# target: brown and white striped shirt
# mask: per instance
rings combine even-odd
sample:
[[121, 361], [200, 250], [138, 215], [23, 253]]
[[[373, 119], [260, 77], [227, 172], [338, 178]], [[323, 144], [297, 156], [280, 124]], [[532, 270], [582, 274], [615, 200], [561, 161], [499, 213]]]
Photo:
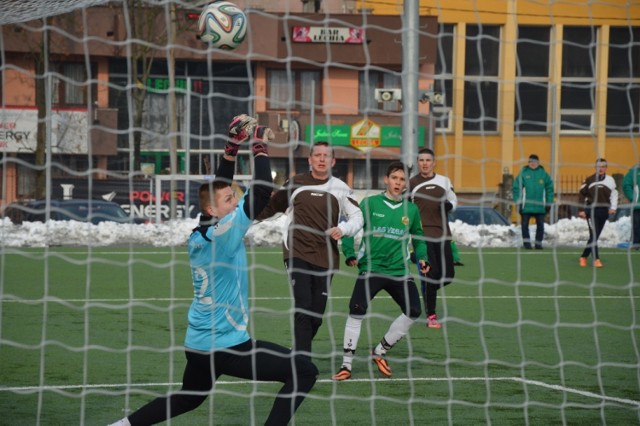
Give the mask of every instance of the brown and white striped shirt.
[[448, 177], [442, 175], [436, 174], [432, 177], [427, 178], [418, 174], [410, 179], [409, 185], [410, 189], [411, 199], [419, 208], [425, 237], [436, 239], [444, 237], [451, 240], [451, 233], [448, 222], [448, 216], [445, 207], [445, 203], [449, 202], [454, 211], [457, 206], [457, 197], [453, 189], [451, 182]]
[[324, 232], [337, 225], [345, 236], [354, 236], [363, 227], [363, 216], [351, 188], [340, 179], [332, 177], [323, 180], [315, 179], [310, 172], [294, 176], [287, 181], [282, 188], [273, 195], [269, 203], [257, 219], [263, 220], [283, 211], [287, 217], [284, 231], [283, 254], [285, 259], [292, 257], [298, 258], [317, 266], [330, 269], [339, 269], [339, 257], [338, 242]]

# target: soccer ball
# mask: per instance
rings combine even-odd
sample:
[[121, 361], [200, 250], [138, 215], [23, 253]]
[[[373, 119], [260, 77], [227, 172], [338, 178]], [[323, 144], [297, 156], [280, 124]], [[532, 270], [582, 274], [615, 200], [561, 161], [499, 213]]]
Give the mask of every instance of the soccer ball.
[[207, 43], [212, 47], [227, 50], [231, 50], [236, 48], [242, 43], [245, 38], [247, 29], [247, 21], [246, 16], [242, 10], [233, 3], [225, 1], [221, 1], [207, 5], [200, 15], [198, 23], [198, 34], [201, 40]]

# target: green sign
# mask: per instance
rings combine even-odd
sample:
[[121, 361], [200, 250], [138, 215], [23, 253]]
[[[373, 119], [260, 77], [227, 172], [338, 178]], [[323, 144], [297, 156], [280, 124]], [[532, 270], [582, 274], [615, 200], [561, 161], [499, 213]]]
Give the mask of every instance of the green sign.
[[[190, 81], [192, 87], [188, 87], [188, 80], [184, 79], [175, 79], [175, 88], [177, 92], [186, 92], [190, 90], [197, 93], [203, 93], [203, 84], [202, 80], [198, 80], [194, 79]], [[167, 92], [170, 88], [170, 83], [169, 79], [163, 78], [148, 78], [146, 86], [149, 91], [154, 92]]]
[[[326, 141], [335, 146], [351, 146], [351, 125], [322, 125], [314, 125], [313, 141]], [[402, 141], [402, 131], [400, 126], [388, 126], [382, 125], [380, 128], [380, 147], [401, 147]], [[305, 141], [311, 141], [311, 126], [307, 125], [305, 131]], [[418, 134], [419, 140], [424, 140], [425, 132], [425, 127], [418, 127]]]

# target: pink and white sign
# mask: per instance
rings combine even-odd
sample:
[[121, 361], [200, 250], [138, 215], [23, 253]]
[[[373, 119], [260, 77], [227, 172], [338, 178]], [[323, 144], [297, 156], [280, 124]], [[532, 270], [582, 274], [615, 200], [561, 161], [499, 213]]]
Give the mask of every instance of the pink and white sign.
[[353, 44], [360, 44], [364, 43], [365, 37], [365, 31], [360, 28], [332, 27], [298, 26], [293, 26], [292, 38], [294, 42], [305, 43], [330, 43]]

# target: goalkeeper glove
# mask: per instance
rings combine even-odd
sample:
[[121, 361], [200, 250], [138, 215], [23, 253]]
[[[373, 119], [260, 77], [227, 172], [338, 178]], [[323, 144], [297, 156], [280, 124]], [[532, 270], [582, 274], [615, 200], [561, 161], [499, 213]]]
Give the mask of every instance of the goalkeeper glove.
[[239, 145], [243, 142], [248, 140], [250, 135], [252, 134], [257, 123], [256, 119], [245, 114], [241, 114], [234, 117], [229, 126], [228, 134], [229, 138], [225, 146], [224, 153], [230, 156], [236, 156], [239, 149]]
[[257, 125], [254, 130], [252, 141], [252, 151], [254, 156], [261, 153], [268, 154], [268, 143], [274, 139], [274, 133], [269, 127], [265, 126]]

